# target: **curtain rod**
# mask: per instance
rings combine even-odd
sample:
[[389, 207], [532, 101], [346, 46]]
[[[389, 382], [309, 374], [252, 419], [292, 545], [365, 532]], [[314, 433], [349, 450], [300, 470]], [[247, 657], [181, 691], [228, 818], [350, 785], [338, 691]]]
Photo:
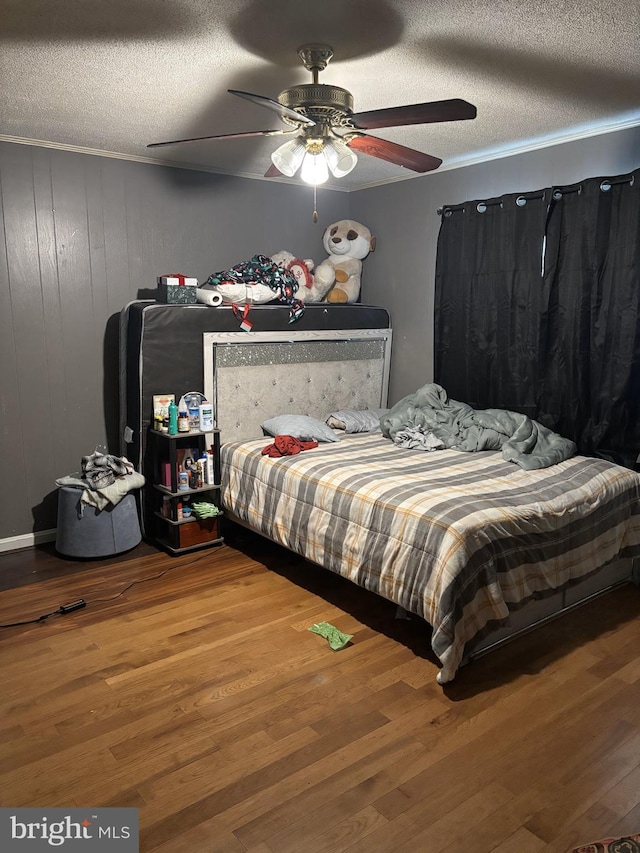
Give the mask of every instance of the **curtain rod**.
[[[609, 178], [601, 179], [600, 190], [604, 192], [610, 190], [613, 185], [628, 183], [633, 186], [635, 179], [635, 172]], [[571, 185], [551, 187], [552, 199], [557, 201], [564, 195], [576, 192], [581, 193], [583, 188], [581, 183]], [[515, 198], [515, 203], [519, 206], [524, 206], [527, 200], [543, 198], [546, 190], [536, 192], [522, 193]], [[447, 205], [437, 208], [437, 216], [447, 215], [464, 209], [471, 201], [455, 205]], [[486, 201], [481, 201], [474, 203], [480, 213], [490, 206], [503, 205], [503, 199], [499, 198]]]
[[607, 191], [614, 185], [628, 183], [632, 186], [635, 180], [635, 174], [629, 174], [627, 175], [617, 176], [613, 178], [607, 178], [603, 179], [600, 185], [600, 189], [603, 191]]
[[[545, 190], [519, 194], [514, 200], [515, 204], [519, 206], [523, 206], [527, 200], [531, 200], [543, 198], [545, 194]], [[488, 207], [493, 206], [501, 206], [505, 203], [503, 198], [490, 199], [492, 200], [483, 201], [483, 200], [476, 202], [474, 206], [481, 212]], [[472, 202], [465, 202], [465, 203], [454, 205], [446, 205], [437, 209], [437, 215], [463, 210], [466, 206]], [[482, 206], [483, 210], [479, 210]]]
[[552, 194], [553, 199], [556, 200], [560, 199], [562, 196], [567, 195], [572, 193], [576, 193], [580, 194], [582, 191], [582, 184], [573, 184], [575, 185], [561, 186], [553, 187]]

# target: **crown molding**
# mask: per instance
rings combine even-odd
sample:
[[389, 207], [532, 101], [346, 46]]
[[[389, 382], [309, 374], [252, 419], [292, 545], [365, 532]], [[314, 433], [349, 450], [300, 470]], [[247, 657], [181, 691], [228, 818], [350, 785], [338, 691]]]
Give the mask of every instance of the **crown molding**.
[[414, 177], [427, 178], [442, 172], [489, 162], [523, 154], [596, 136], [604, 135], [640, 126], [640, 113], [634, 113], [612, 122], [572, 129], [564, 133], [528, 140], [513, 146], [485, 150], [475, 154], [452, 159], [443, 163], [436, 171], [422, 175], [410, 176], [402, 175], [389, 179], [360, 186], [356, 189], [366, 189], [410, 179]]
[[[525, 141], [516, 145], [490, 149], [466, 156], [456, 157], [444, 162], [437, 171], [425, 174], [409, 174], [405, 171], [398, 176], [355, 186], [339, 185], [325, 185], [320, 188], [349, 193], [418, 178], [427, 178], [434, 174], [532, 152], [550, 147], [640, 126], [640, 113], [633, 113], [608, 122], [576, 128], [566, 132]], [[0, 134], [0, 141], [88, 155], [181, 169], [248, 179], [281, 183], [297, 186], [301, 186], [300, 181], [293, 178], [282, 177], [265, 179], [264, 176], [209, 167], [202, 165], [190, 165], [162, 158], [147, 157], [42, 140]]]

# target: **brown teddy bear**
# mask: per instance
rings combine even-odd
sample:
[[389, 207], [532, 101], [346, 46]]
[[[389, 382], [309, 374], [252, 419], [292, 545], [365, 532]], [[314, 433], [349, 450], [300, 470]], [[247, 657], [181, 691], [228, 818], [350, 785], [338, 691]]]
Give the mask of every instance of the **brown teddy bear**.
[[328, 226], [323, 234], [323, 245], [329, 257], [316, 267], [314, 275], [316, 286], [326, 293], [325, 300], [332, 303], [344, 303], [357, 301], [360, 292], [362, 261], [369, 253], [375, 250], [376, 240], [367, 227], [353, 220], [341, 220]]

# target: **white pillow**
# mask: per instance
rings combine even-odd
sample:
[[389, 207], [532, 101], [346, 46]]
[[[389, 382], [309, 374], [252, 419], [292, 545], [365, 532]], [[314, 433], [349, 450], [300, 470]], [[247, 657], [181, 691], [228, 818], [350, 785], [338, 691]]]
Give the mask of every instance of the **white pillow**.
[[380, 418], [384, 415], [388, 413], [389, 409], [373, 409], [369, 410], [358, 410], [336, 411], [331, 413], [325, 422], [331, 427], [344, 430], [349, 434], [353, 433], [376, 432], [380, 431]]
[[283, 414], [264, 421], [261, 426], [265, 433], [272, 436], [281, 435], [290, 435], [304, 441], [314, 440], [320, 442], [335, 442], [341, 439], [325, 423], [312, 417], [304, 415], [291, 415]]

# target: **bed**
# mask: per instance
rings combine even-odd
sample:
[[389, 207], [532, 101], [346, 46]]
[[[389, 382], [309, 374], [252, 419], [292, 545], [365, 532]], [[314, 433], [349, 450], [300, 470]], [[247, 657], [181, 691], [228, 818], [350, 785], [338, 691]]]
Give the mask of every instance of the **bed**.
[[[505, 640], [616, 585], [637, 580], [637, 559], [640, 554], [640, 474], [604, 461], [577, 456], [540, 470], [527, 471], [504, 459], [499, 451], [463, 452], [455, 450], [426, 451], [399, 447], [379, 432], [349, 434], [333, 429], [336, 438], [297, 454], [271, 458], [262, 451], [272, 440], [261, 432], [265, 417], [289, 412], [324, 421], [333, 410], [368, 410], [386, 404], [391, 330], [368, 330], [364, 336], [352, 329], [297, 339], [290, 332], [261, 339], [215, 334], [205, 341], [205, 385], [214, 399], [221, 433], [222, 503], [227, 515], [241, 524], [423, 618], [430, 625], [432, 649], [442, 665], [437, 680], [443, 684], [454, 679], [461, 665]], [[345, 348], [355, 355], [345, 360]]]

